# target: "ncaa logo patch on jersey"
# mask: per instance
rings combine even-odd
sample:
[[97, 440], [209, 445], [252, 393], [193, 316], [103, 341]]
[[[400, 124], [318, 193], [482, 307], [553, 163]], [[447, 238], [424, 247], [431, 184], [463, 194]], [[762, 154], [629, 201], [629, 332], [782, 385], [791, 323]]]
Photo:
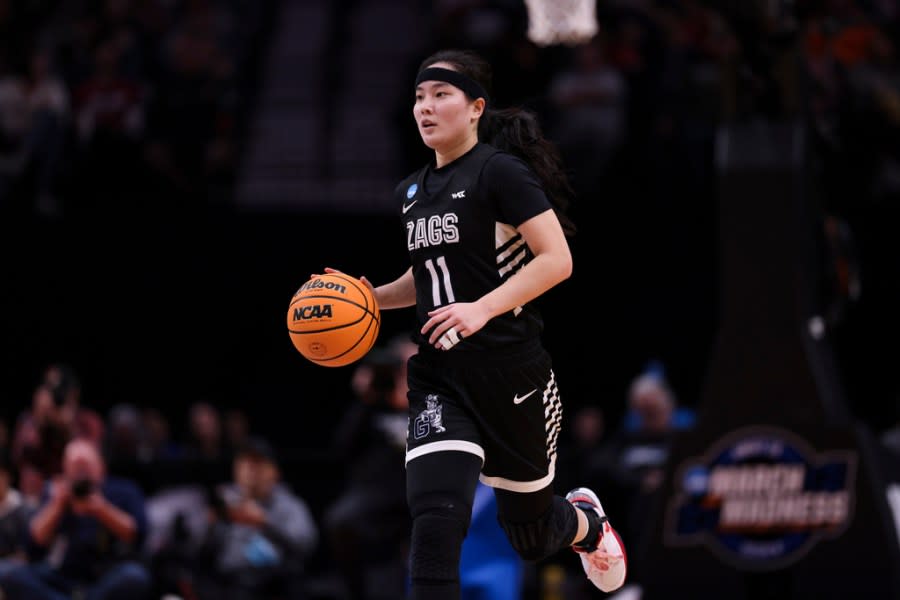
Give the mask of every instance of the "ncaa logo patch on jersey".
[[416, 195], [418, 187], [417, 183], [413, 183], [408, 188], [406, 193], [407, 199], [411, 199]]

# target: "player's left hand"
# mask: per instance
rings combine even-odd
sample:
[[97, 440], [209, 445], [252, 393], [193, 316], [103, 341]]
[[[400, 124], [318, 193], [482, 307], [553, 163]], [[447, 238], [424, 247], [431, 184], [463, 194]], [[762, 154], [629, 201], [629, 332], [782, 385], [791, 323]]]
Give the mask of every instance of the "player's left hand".
[[453, 303], [436, 309], [428, 313], [430, 318], [422, 327], [421, 332], [425, 336], [430, 330], [429, 342], [439, 349], [449, 350], [463, 339], [473, 335], [483, 327], [489, 319], [488, 313], [477, 303]]

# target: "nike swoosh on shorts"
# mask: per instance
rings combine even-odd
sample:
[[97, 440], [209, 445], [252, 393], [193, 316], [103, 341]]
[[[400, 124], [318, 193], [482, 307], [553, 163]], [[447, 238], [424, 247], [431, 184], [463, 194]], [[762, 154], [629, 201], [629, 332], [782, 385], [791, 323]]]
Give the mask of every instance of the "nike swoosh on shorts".
[[520, 397], [516, 394], [514, 397], [514, 404], [518, 404], [517, 405], [521, 403], [533, 394], [539, 390], [535, 389], [530, 392]]

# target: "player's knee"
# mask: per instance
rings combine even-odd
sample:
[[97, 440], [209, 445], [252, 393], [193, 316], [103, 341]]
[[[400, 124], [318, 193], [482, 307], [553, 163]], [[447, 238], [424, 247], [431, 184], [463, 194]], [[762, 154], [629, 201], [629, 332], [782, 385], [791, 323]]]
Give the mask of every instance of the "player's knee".
[[426, 582], [446, 582], [458, 580], [458, 567], [462, 544], [468, 528], [472, 508], [448, 496], [435, 495], [419, 499], [410, 506], [413, 522], [410, 555], [410, 574], [413, 581]]
[[505, 519], [502, 515], [498, 515], [498, 520], [508, 539], [513, 549], [526, 561], [539, 561], [555, 553], [559, 548], [554, 539], [552, 528], [552, 514], [549, 510], [545, 515], [534, 521], [522, 523], [515, 523]]

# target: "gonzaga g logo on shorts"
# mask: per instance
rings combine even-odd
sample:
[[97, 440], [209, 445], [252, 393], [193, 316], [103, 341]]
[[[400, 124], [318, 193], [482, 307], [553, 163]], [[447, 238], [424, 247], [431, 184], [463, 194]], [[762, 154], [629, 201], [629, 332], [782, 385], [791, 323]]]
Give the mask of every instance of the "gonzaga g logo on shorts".
[[706, 545], [722, 560], [743, 569], [768, 570], [782, 567], [802, 558], [819, 539], [838, 537], [849, 525], [853, 512], [857, 457], [856, 452], [842, 450], [817, 453], [801, 438], [790, 432], [775, 428], [749, 427], [732, 432], [715, 443], [703, 457], [691, 458], [680, 464], [675, 477], [673, 495], [666, 510], [665, 539], [667, 545], [680, 546]]
[[426, 409], [421, 412], [414, 421], [413, 435], [416, 440], [421, 439], [429, 435], [432, 429], [437, 433], [442, 433], [446, 431], [442, 424], [442, 406], [437, 395], [433, 394], [426, 395]]

